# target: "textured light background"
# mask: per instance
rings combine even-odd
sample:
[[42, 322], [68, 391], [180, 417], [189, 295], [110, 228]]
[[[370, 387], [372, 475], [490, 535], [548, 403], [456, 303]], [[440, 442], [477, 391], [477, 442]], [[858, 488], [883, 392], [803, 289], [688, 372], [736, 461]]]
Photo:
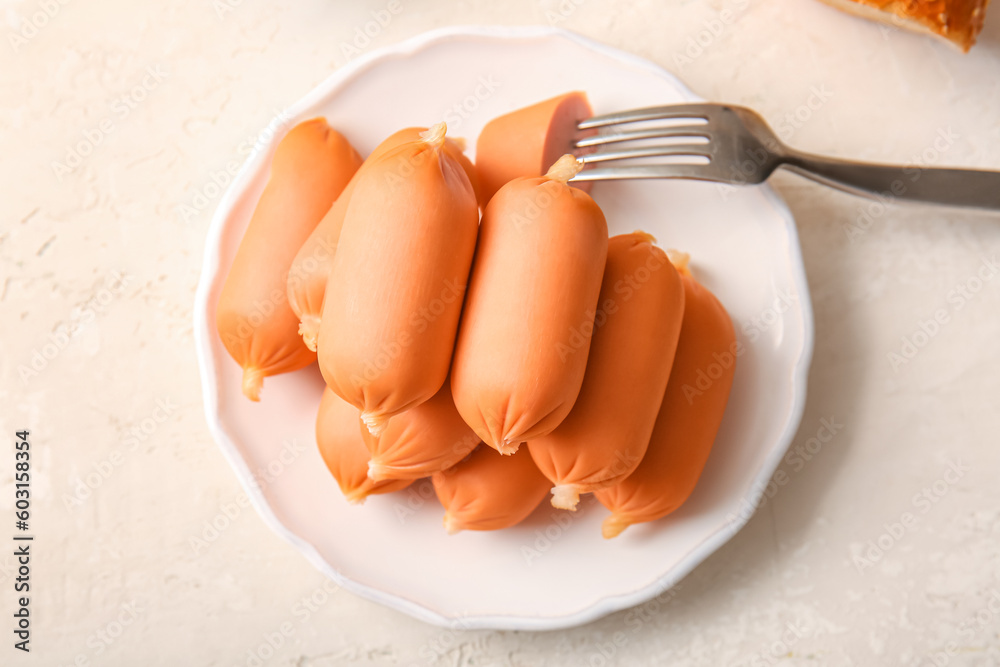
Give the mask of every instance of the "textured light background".
[[[882, 207], [843, 195], [784, 174], [772, 180], [798, 220], [815, 310], [816, 347], [806, 410], [793, 450], [818, 433], [824, 417], [843, 427], [809, 459], [790, 458], [765, 504], [742, 532], [671, 592], [652, 603], [575, 630], [547, 633], [442, 631], [329, 587], [293, 548], [272, 534], [241, 500], [241, 488], [206, 431], [192, 337], [192, 304], [208, 221], [220, 195], [213, 185], [277, 114], [347, 60], [344, 46], [386, 1], [77, 2], [0, 0], [0, 425], [6, 443], [0, 468], [0, 515], [12, 518], [12, 431], [30, 427], [34, 445], [33, 650], [29, 658], [11, 649], [12, 558], [0, 548], [0, 664], [80, 665], [655, 665], [781, 664], [786, 665], [1000, 665], [1000, 278], [990, 277], [960, 307], [954, 293], [1000, 252], [1000, 216], [920, 208]], [[849, 157], [1000, 168], [1000, 7], [994, 8], [979, 45], [967, 56], [934, 41], [860, 21], [811, 0], [456, 1], [400, 0], [402, 9], [363, 51], [450, 23], [556, 24], [649, 58], [672, 70], [703, 97], [757, 107], [797, 147]], [[940, 308], [949, 318], [910, 359], [894, 368], [889, 359]], [[213, 519], [228, 526], [206, 544], [191, 543]], [[67, 155], [81, 140], [97, 144], [78, 163]], [[898, 538], [888, 534], [906, 511], [917, 518]], [[884, 555], [869, 551], [881, 537]]]

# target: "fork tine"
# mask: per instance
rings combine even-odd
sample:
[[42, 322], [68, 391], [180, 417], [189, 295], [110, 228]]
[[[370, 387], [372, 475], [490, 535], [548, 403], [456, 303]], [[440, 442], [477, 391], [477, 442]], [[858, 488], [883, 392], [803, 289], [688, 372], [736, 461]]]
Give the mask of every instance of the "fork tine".
[[590, 163], [642, 157], [673, 156], [695, 156], [711, 159], [711, 154], [708, 149], [708, 144], [681, 144], [662, 146], [640, 147], [617, 151], [603, 151], [577, 156], [577, 160], [585, 164]]
[[708, 132], [704, 129], [704, 125], [685, 125], [683, 126], [650, 128], [594, 135], [580, 139], [576, 143], [576, 147], [580, 148], [634, 140], [685, 136], [710, 138]]
[[678, 164], [659, 164], [657, 165], [642, 165], [587, 169], [582, 170], [569, 181], [573, 182], [611, 180], [644, 179], [689, 179], [706, 181], [723, 182], [708, 165]]
[[645, 108], [596, 116], [590, 118], [580, 122], [577, 127], [581, 130], [619, 124], [651, 120], [679, 118], [703, 119], [707, 121], [715, 105], [705, 104], [680, 104], [674, 105]]

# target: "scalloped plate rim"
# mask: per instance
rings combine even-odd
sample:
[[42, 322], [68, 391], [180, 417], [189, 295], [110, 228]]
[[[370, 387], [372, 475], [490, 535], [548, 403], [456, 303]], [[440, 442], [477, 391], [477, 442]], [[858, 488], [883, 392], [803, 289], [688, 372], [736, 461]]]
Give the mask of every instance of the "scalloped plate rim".
[[[202, 268], [195, 299], [194, 333], [206, 420], [210, 431], [241, 483], [255, 509], [272, 530], [302, 552], [309, 562], [343, 589], [436, 626], [457, 629], [526, 630], [538, 631], [568, 628], [588, 623], [611, 613], [639, 605], [669, 590], [738, 532], [753, 514], [726, 522], [660, 578], [639, 589], [605, 597], [573, 613], [559, 616], [468, 615], [450, 617], [404, 597], [353, 581], [335, 570], [312, 545], [289, 530], [276, 516], [254, 480], [252, 473], [218, 419], [219, 398], [216, 366], [209, 341], [215, 332], [209, 317], [211, 288], [218, 276], [221, 241], [229, 215], [253, 174], [262, 166], [272, 139], [259, 141], [222, 198], [209, 225]], [[649, 70], [674, 85], [690, 101], [702, 101], [671, 73], [645, 59], [558, 27], [534, 26], [469, 26], [438, 28], [370, 52], [340, 67], [284, 113], [294, 119], [381, 59], [415, 52], [438, 41], [460, 37], [507, 38], [531, 38], [560, 37], [635, 67]], [[781, 433], [750, 486], [766, 485], [784, 456], [799, 425], [805, 405], [807, 378], [814, 347], [814, 326], [811, 303], [797, 231], [790, 210], [769, 186], [759, 186], [767, 201], [785, 222], [789, 243], [789, 258], [802, 316], [802, 349], [793, 369], [791, 408]]]

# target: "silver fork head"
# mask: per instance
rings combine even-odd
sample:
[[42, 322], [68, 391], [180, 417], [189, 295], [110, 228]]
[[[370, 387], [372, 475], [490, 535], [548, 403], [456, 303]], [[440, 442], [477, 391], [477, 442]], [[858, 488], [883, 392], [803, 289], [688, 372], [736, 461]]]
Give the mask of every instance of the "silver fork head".
[[[600, 130], [597, 134], [582, 137], [575, 145], [584, 151], [577, 158], [586, 165], [639, 158], [669, 157], [671, 162], [635, 164], [630, 163], [614, 166], [584, 169], [571, 180], [576, 181], [658, 178], [685, 178], [735, 184], [757, 184], [763, 182], [785, 158], [787, 151], [763, 119], [755, 112], [745, 107], [711, 103], [699, 103], [652, 107], [592, 117], [577, 124], [580, 130]], [[680, 124], [627, 128], [630, 123], [669, 120]], [[658, 144], [649, 142], [658, 139], [696, 139], [705, 142]], [[637, 141], [646, 142], [641, 145], [618, 146]]]

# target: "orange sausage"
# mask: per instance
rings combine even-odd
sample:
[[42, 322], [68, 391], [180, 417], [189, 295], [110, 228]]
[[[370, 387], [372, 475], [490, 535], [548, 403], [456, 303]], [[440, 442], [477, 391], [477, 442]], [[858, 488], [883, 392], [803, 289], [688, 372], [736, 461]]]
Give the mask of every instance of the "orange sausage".
[[[738, 350], [732, 321], [724, 308], [710, 291], [695, 281], [687, 269], [685, 256], [677, 263], [683, 279], [685, 294], [685, 311], [675, 358], [669, 381], [645, 457], [635, 471], [618, 485], [596, 492], [597, 499], [613, 513], [603, 521], [602, 531], [605, 538], [615, 537], [630, 525], [662, 518], [677, 509], [691, 494], [703, 470], [723, 417], [732, 384]], [[704, 374], [713, 380], [706, 388], [701, 378]]]
[[[584, 136], [577, 129], [577, 123], [594, 115], [584, 92], [570, 92], [503, 115], [492, 120], [481, 130], [476, 147], [476, 167], [480, 175], [484, 196], [487, 203], [505, 183], [519, 177], [538, 177], [544, 175], [560, 156], [574, 152], [574, 143], [578, 136]], [[572, 185], [589, 192], [590, 181]]]
[[404, 488], [410, 484], [412, 480], [391, 480], [376, 482], [367, 477], [369, 456], [362, 437], [358, 410], [341, 399], [327, 387], [322, 396], [316, 423], [316, 437], [321, 456], [347, 500], [353, 504], [361, 504], [368, 495], [386, 493]]
[[[307, 347], [315, 352], [324, 295], [348, 203], [358, 178], [356, 173], [351, 180], [298, 252], [289, 271], [287, 288], [290, 307], [300, 320], [299, 331]], [[426, 129], [413, 127], [398, 131], [382, 142], [371, 154], [362, 166], [371, 164], [395, 148], [408, 142], [416, 141]], [[445, 151], [459, 163], [469, 178], [478, 199], [479, 188], [477, 175], [473, 163], [463, 154], [464, 140], [448, 138], [445, 143]]]
[[478, 447], [466, 460], [451, 468], [433, 475], [432, 480], [437, 497], [446, 510], [443, 522], [448, 533], [453, 534], [463, 530], [495, 530], [510, 527], [525, 519], [541, 502], [548, 492], [549, 482], [536, 467], [526, 451], [510, 456], [502, 456], [489, 447]]
[[447, 377], [478, 229], [478, 209], [472, 185], [461, 165], [444, 150], [445, 126], [441, 122], [417, 140], [397, 147], [366, 168], [358, 180], [349, 203], [326, 291], [318, 341], [320, 368], [330, 388], [362, 411], [362, 421], [377, 435], [391, 416], [419, 404], [436, 394]]
[[608, 247], [607, 226], [603, 213], [589, 195], [565, 183], [580, 167], [571, 154], [560, 158], [545, 177], [516, 179], [503, 187], [489, 203], [483, 217], [463, 320], [456, 347], [452, 375], [452, 389], [458, 411], [484, 442], [504, 454], [515, 452], [521, 442], [548, 434], [566, 417], [578, 395], [584, 375]]
[[379, 436], [374, 436], [362, 428], [365, 443], [371, 455], [368, 474], [374, 480], [399, 479], [417, 479], [451, 467], [467, 456], [479, 444], [480, 439], [463, 420], [455, 407], [451, 394], [450, 383], [446, 381], [432, 398], [396, 416]]
[[300, 369], [315, 361], [315, 354], [303, 345], [297, 333], [298, 319], [287, 304], [286, 287], [287, 274], [295, 254], [343, 189], [362, 160], [344, 137], [329, 127], [324, 117], [299, 123], [277, 145], [271, 166], [270, 177], [258, 203], [221, 291], [216, 314], [217, 329], [228, 352], [243, 369], [243, 394], [257, 402], [264, 377]]
[[683, 317], [684, 289], [680, 276], [661, 249], [653, 245], [654, 238], [642, 232], [611, 237], [587, 367], [580, 393], [568, 417], [550, 434], [528, 442], [528, 448], [536, 465], [554, 485], [552, 503], [556, 508], [575, 510], [580, 494], [595, 491], [619, 483], [636, 469], [645, 453], [669, 377]]

